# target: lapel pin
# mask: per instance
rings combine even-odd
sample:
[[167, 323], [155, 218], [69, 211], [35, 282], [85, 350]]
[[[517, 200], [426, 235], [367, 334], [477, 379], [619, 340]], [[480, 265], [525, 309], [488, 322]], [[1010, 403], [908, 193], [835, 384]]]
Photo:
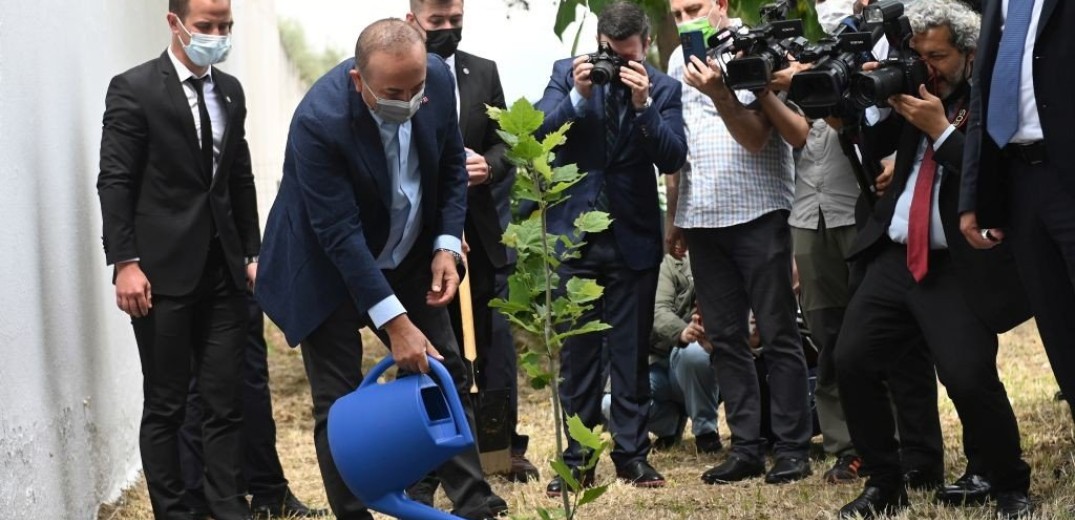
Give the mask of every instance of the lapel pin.
[[463, 72], [465, 75], [469, 75], [470, 73], [469, 68], [465, 67], [463, 68]]
[[424, 104], [428, 103], [429, 100], [428, 96], [423, 96], [421, 103]]
[[231, 101], [230, 96], [225, 95], [225, 101], [228, 103], [232, 102]]

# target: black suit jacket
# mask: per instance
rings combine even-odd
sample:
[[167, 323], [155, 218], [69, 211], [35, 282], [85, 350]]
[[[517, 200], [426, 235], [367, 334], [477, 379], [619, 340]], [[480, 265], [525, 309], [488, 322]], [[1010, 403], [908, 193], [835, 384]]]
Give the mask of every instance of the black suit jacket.
[[100, 156], [100, 171], [97, 185], [102, 210], [104, 247], [107, 264], [138, 258], [155, 294], [178, 296], [193, 292], [202, 276], [214, 223], [232, 279], [238, 289], [246, 288], [244, 256], [255, 256], [259, 253], [260, 237], [255, 188], [249, 149], [245, 137], [245, 95], [238, 80], [214, 67], [211, 75], [227, 113], [227, 125], [216, 175], [211, 178], [204, 170], [193, 115], [167, 51], [161, 56], [114, 77], [107, 91]]
[[[988, 250], [973, 249], [960, 231], [958, 207], [965, 136], [961, 130], [955, 130], [933, 154], [942, 175], [939, 195], [940, 213], [948, 248], [964, 295], [970, 307], [989, 329], [997, 333], [1002, 333], [1030, 318], [1029, 305], [1016, 272], [1010, 249], [1005, 243]], [[869, 259], [890, 241], [887, 234], [899, 197], [907, 185], [923, 135], [917, 128], [893, 114], [885, 123], [867, 131], [867, 138], [885, 155], [897, 150], [893, 181], [862, 225], [848, 259]]]
[[501, 108], [506, 108], [501, 82], [495, 62], [457, 50], [455, 54], [455, 72], [458, 84], [460, 129], [465, 146], [484, 156], [489, 166], [490, 180], [486, 183], [468, 189], [466, 229], [468, 241], [479, 241], [493, 266], [502, 267], [511, 261], [510, 251], [501, 243], [501, 238], [510, 220], [510, 197], [515, 175], [514, 168], [506, 157], [507, 148], [496, 132], [499, 126], [486, 114], [486, 104]]
[[[1075, 116], [1075, 75], [1069, 61], [1075, 54], [1075, 3], [1068, 0], [1038, 0], [1043, 2], [1037, 33], [1033, 56], [1034, 89], [1048, 160], [1062, 174], [1060, 181], [1064, 188], [1075, 196], [1075, 169], [1068, 166], [1067, 153], [1075, 148], [1075, 133], [1071, 129]], [[1001, 0], [984, 0], [982, 26], [975, 63], [971, 111], [964, 162], [964, 186], [959, 208], [961, 212], [976, 211], [979, 225], [984, 228], [1004, 227], [1008, 223], [1007, 192], [1008, 174], [999, 148], [985, 130], [988, 119], [988, 99], [997, 51], [1002, 33], [1001, 29], [1003, 21]]]

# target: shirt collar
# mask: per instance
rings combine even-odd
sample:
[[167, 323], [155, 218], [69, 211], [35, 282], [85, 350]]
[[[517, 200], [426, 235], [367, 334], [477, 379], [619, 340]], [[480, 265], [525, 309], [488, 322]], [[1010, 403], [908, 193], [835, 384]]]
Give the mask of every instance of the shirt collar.
[[205, 73], [200, 76], [196, 76], [181, 62], [173, 51], [170, 44], [167, 49], [167, 53], [175, 69], [179, 82], [181, 83], [185, 82], [188, 78], [196, 77], [199, 79], [208, 79], [209, 82], [212, 82], [212, 66], [208, 67]]

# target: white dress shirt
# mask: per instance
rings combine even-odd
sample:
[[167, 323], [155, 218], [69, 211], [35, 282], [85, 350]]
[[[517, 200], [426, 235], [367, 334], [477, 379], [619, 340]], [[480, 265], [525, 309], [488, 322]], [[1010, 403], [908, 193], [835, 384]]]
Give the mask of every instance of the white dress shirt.
[[[377, 125], [382, 143], [386, 151], [386, 160], [396, 160], [396, 164], [388, 167], [391, 175], [390, 230], [384, 248], [376, 259], [377, 267], [384, 270], [396, 269], [410, 252], [421, 232], [423, 191], [417, 147], [413, 139], [412, 120], [399, 124], [386, 124], [378, 115], [370, 113]], [[395, 295], [390, 295], [372, 306], [367, 312], [375, 327], [379, 329], [386, 323], [397, 316], [407, 312]], [[461, 239], [450, 235], [439, 235], [434, 242], [434, 249], [447, 249], [461, 255]], [[398, 139], [398, 152], [394, 158], [388, 153], [389, 145], [393, 138]], [[406, 222], [401, 226], [395, 224], [400, 218]]]
[[[888, 230], [888, 234], [892, 241], [901, 244], [906, 244], [908, 240], [909, 215], [915, 187], [926, 150], [929, 145], [928, 139], [922, 136], [914, 161], [911, 174], [904, 188], [897, 201], [896, 207]], [[939, 202], [940, 186], [945, 170], [938, 163], [935, 175], [930, 206], [929, 245], [930, 249], [947, 249], [947, 243], [940, 214]], [[955, 129], [954, 125], [950, 125], [933, 144], [934, 151], [938, 150]]]
[[195, 140], [201, 147], [201, 120], [199, 112], [197, 92], [192, 84], [186, 81], [190, 78], [205, 79], [203, 90], [206, 106], [211, 122], [213, 138], [213, 175], [215, 175], [220, 159], [227, 122], [227, 113], [223, 103], [226, 101], [216, 88], [212, 76], [212, 67], [210, 66], [202, 76], [195, 76], [177, 57], [169, 46], [167, 53], [176, 71], [178, 79], [186, 95], [189, 107], [192, 112], [194, 124]]
[[[1034, 89], [1033, 68], [1033, 58], [1038, 26], [1040, 20], [1043, 4], [1043, 0], [1018, 0], [1019, 1], [1033, 1], [1032, 15], [1023, 51], [1020, 76], [1019, 122], [1018, 129], [1010, 141], [1014, 143], [1027, 143], [1042, 140], [1043, 136]], [[1006, 16], [1010, 0], [1002, 0], [1001, 11], [1002, 20], [1006, 22]]]

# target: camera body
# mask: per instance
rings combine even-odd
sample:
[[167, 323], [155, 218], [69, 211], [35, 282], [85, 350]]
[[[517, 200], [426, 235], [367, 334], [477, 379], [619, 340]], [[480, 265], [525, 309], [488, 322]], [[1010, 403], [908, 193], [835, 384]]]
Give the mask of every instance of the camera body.
[[594, 65], [590, 73], [590, 78], [593, 84], [598, 85], [605, 85], [610, 83], [619, 81], [619, 75], [620, 67], [628, 65], [628, 61], [622, 58], [612, 50], [611, 45], [607, 42], [600, 42], [598, 51], [588, 55], [588, 61]]
[[[800, 72], [793, 77], [788, 96], [810, 117], [843, 116], [858, 112], [869, 106], [884, 104], [884, 98], [877, 99], [881, 94], [902, 92], [906, 86], [917, 90], [917, 83], [911, 87], [910, 83], [925, 77], [925, 69], [908, 43], [913, 34], [909, 22], [904, 14], [904, 5], [898, 0], [881, 0], [867, 6], [862, 14], [846, 18], [833, 35], [805, 48], [795, 57], [802, 63], [816, 63], [811, 70]], [[871, 50], [883, 37], [888, 39], [891, 49], [888, 59], [882, 61], [881, 68], [888, 69], [878, 74], [860, 72], [863, 63], [875, 61]]]
[[858, 108], [865, 108], [869, 106], [887, 106], [887, 100], [891, 95], [902, 94], [917, 95], [919, 87], [928, 80], [928, 69], [917, 53], [910, 47], [910, 40], [913, 34], [909, 21], [902, 13], [896, 20], [885, 22], [885, 33], [892, 45], [888, 58], [880, 61], [878, 68], [867, 72], [858, 72], [852, 76], [849, 94], [852, 105]]
[[852, 75], [861, 68], [862, 64], [872, 59], [871, 51], [877, 38], [867, 32], [848, 32], [840, 30], [835, 37], [827, 38], [805, 48], [796, 56], [801, 63], [815, 63], [814, 68], [798, 73], [793, 77], [789, 91], [789, 98], [801, 108], [808, 117], [816, 118], [828, 116], [839, 110], [849, 88]]
[[[761, 25], [742, 34], [735, 34], [732, 51], [743, 55], [728, 61], [726, 66], [725, 79], [728, 86], [734, 90], [743, 89], [756, 90], [764, 88], [771, 80], [772, 73], [788, 66], [787, 53], [802, 45], [803, 28], [802, 21], [798, 19], [788, 20], [767, 20]], [[767, 10], [778, 15], [786, 14], [786, 9], [773, 11], [770, 4], [762, 7], [763, 19]]]

